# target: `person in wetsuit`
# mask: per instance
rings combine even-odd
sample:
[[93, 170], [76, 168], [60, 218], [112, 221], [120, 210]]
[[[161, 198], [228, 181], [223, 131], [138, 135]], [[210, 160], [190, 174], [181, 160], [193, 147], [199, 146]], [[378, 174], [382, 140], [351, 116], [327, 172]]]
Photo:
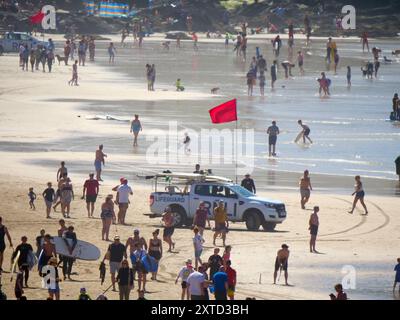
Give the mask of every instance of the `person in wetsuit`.
[[2, 273], [3, 269], [2, 270], [3, 259], [4, 255], [3, 255], [6, 248], [5, 240], [5, 236], [7, 236], [11, 249], [13, 246], [10, 234], [9, 233], [7, 227], [2, 224], [2, 217], [0, 217], [0, 274]]
[[21, 244], [18, 245], [15, 250], [12, 256], [12, 260], [13, 262], [16, 257], [19, 250], [20, 254], [17, 262], [19, 270], [24, 273], [25, 287], [28, 287], [29, 271], [28, 256], [30, 251], [33, 252], [33, 248], [32, 247], [27, 241], [28, 240], [26, 236], [22, 236], [24, 237], [21, 237]]

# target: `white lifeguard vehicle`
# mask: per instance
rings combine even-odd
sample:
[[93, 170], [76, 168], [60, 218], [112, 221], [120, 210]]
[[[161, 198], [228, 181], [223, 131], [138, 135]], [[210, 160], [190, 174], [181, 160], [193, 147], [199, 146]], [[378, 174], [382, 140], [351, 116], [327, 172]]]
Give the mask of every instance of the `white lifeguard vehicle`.
[[[153, 218], [161, 216], [168, 205], [174, 214], [175, 226], [192, 226], [193, 218], [200, 202], [204, 202], [210, 213], [210, 220], [213, 220], [213, 209], [217, 206], [219, 201], [224, 201], [228, 216], [229, 221], [236, 222], [245, 222], [248, 230], [257, 230], [262, 226], [264, 230], [269, 231], [274, 230], [276, 225], [281, 223], [285, 220], [287, 215], [284, 202], [279, 201], [257, 196], [246, 189], [226, 178], [207, 174], [198, 174], [165, 172], [163, 173], [143, 177], [147, 179], [154, 179], [155, 185], [155, 191], [150, 194], [150, 208], [151, 214], [145, 214]], [[162, 191], [157, 190], [161, 183], [164, 187]]]
[[27, 44], [29, 49], [35, 49], [38, 45], [42, 45], [46, 47], [48, 46], [48, 42], [38, 40], [32, 36], [28, 33], [20, 32], [6, 32], [3, 37], [0, 38], [0, 54], [14, 52], [18, 52], [21, 45]]

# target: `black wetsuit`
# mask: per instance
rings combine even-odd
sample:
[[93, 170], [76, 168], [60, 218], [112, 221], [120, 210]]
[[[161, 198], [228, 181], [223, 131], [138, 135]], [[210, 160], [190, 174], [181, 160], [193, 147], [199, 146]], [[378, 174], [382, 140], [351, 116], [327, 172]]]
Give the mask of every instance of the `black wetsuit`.
[[6, 234], [5, 230], [5, 226], [4, 225], [0, 227], [0, 253], [3, 253], [6, 247], [5, 243], [5, 239], [4, 239]]
[[13, 260], [15, 258], [19, 250], [20, 254], [19, 258], [17, 262], [19, 268], [24, 271], [25, 275], [25, 284], [26, 286], [29, 278], [29, 274], [28, 255], [31, 250], [33, 253], [33, 249], [31, 245], [27, 243], [21, 243], [21, 244], [17, 246], [12, 256]]
[[[62, 258], [63, 263], [62, 270], [64, 278], [66, 276], [70, 277], [72, 271], [72, 267], [74, 260], [74, 258], [63, 256], [63, 260]], [[67, 241], [66, 239], [72, 239], [72, 248], [75, 248], [77, 241], [76, 233], [74, 232], [66, 231], [63, 236], [64, 240]]]

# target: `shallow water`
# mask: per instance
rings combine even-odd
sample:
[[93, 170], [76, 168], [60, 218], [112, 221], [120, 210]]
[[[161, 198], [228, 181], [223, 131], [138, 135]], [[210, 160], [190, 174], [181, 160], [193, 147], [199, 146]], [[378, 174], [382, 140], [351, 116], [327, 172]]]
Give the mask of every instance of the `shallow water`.
[[[175, 79], [181, 78], [187, 91], [209, 93], [211, 88], [219, 86], [221, 95], [198, 101], [135, 101], [98, 103], [85, 109], [88, 115], [109, 115], [129, 120], [135, 112], [141, 115], [144, 128], [143, 134], [157, 134], [157, 129], [168, 130], [168, 121], [177, 121], [179, 130], [194, 130], [199, 133], [202, 128], [234, 129], [235, 124], [211, 125], [208, 113], [210, 108], [232, 98], [238, 98], [238, 127], [255, 129], [254, 154], [239, 159], [240, 165], [253, 163], [257, 170], [269, 170], [299, 172], [308, 169], [315, 173], [348, 176], [359, 174], [363, 176], [395, 180], [394, 159], [399, 155], [400, 125], [388, 121], [393, 93], [399, 90], [399, 80], [400, 62], [390, 54], [398, 41], [383, 41], [371, 42], [382, 49], [384, 55], [395, 61], [389, 65], [382, 64], [377, 79], [367, 80], [362, 77], [360, 67], [364, 61], [372, 59], [372, 54], [361, 52], [359, 43], [347, 41], [338, 42], [338, 51], [341, 59], [337, 76], [331, 70], [326, 74], [332, 79], [331, 98], [322, 99], [318, 96], [316, 79], [321, 71], [326, 71], [324, 60], [324, 42], [314, 42], [310, 51], [313, 55], [305, 55], [305, 77], [299, 77], [297, 67], [293, 69], [294, 79], [283, 80], [283, 70], [279, 70], [276, 91], [272, 92], [269, 85], [269, 71], [267, 77], [266, 97], [260, 97], [258, 87], [255, 87], [255, 96], [248, 98], [245, 75], [250, 61], [244, 62], [222, 44], [200, 44], [200, 50], [196, 53], [189, 42], [184, 44], [184, 49], [177, 50], [172, 42], [170, 51], [164, 51], [159, 43], [147, 41], [142, 49], [118, 48], [116, 64], [109, 69], [123, 74], [131, 79], [133, 85], [139, 84], [146, 88], [144, 64], [155, 63], [157, 72], [156, 90], [174, 91]], [[267, 139], [265, 130], [274, 118], [281, 130], [278, 140], [276, 161], [269, 161]], [[311, 129], [312, 145], [294, 144], [293, 140], [301, 130], [296, 121], [301, 118]], [[111, 148], [123, 153], [132, 151], [126, 145], [131, 136], [114, 140]], [[272, 60], [271, 45], [257, 44], [267, 60], [268, 69]], [[98, 44], [97, 61], [108, 66], [104, 45]], [[346, 83], [346, 65], [352, 66], [352, 88], [348, 89]], [[196, 150], [192, 150], [192, 159], [187, 161], [188, 168], [192, 169], [192, 164], [198, 162]], [[235, 166], [216, 163], [212, 167], [232, 170]], [[256, 44], [249, 44], [248, 57], [255, 52]], [[280, 59], [285, 60], [286, 48], [282, 47]], [[172, 167], [186, 163], [168, 163], [163, 167]], [[113, 121], [115, 126], [127, 126], [125, 122]], [[249, 147], [244, 140], [243, 150]], [[176, 138], [183, 140], [183, 132]], [[146, 162], [137, 165], [147, 167]]]

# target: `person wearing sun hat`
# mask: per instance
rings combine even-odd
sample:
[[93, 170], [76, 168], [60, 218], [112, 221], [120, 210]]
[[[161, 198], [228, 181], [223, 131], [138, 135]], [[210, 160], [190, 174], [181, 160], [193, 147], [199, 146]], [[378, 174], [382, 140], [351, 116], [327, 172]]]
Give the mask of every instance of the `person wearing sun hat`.
[[185, 262], [185, 266], [181, 268], [180, 272], [179, 272], [175, 281], [176, 285], [180, 277], [181, 281], [182, 292], [181, 295], [181, 300], [185, 300], [185, 294], [188, 301], [190, 299], [189, 290], [187, 284], [187, 279], [194, 270], [192, 266], [192, 260], [188, 258]]
[[50, 283], [50, 287], [48, 288], [49, 298], [53, 299], [60, 300], [60, 291], [59, 282], [61, 281], [59, 277], [57, 265], [57, 258], [55, 257], [51, 257], [48, 261], [48, 265], [54, 268], [54, 275], [55, 277], [54, 286], [52, 289], [51, 284], [53, 283]]
[[277, 253], [277, 255], [275, 263], [274, 280], [274, 284], [276, 284], [276, 282], [277, 274], [278, 270], [284, 270], [285, 280], [285, 285], [288, 285], [288, 262], [290, 251], [288, 250], [289, 246], [286, 244], [282, 244], [280, 249]]

